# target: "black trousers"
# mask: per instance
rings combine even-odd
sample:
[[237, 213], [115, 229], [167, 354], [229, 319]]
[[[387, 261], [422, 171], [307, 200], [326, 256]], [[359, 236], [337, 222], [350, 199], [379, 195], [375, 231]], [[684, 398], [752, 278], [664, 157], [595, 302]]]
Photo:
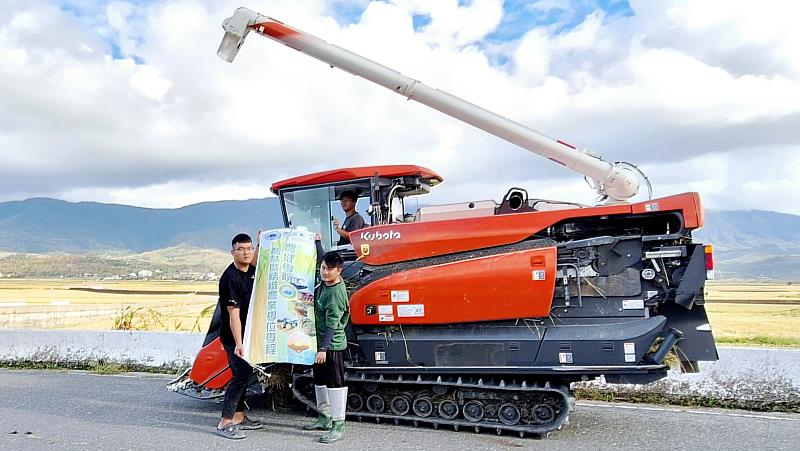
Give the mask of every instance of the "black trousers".
[[326, 361], [322, 364], [313, 364], [314, 385], [325, 386], [329, 388], [338, 388], [345, 387], [344, 374], [344, 360], [345, 350], [339, 351], [328, 350], [326, 353]]
[[233, 346], [223, 345], [225, 349], [230, 367], [233, 373], [233, 378], [227, 387], [224, 395], [222, 417], [231, 420], [236, 412], [243, 412], [245, 408], [245, 394], [253, 370], [249, 363], [235, 355]]

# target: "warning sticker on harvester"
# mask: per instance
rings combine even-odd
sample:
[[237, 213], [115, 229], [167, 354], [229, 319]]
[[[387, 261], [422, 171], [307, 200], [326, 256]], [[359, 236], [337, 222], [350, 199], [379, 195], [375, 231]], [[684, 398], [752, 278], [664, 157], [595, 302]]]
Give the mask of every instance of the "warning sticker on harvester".
[[644, 300], [640, 299], [632, 299], [630, 300], [623, 300], [622, 302], [622, 306], [623, 310], [642, 309], [644, 309]]
[[378, 308], [378, 314], [381, 315], [393, 315], [393, 306], [391, 305], [379, 305]]
[[625, 342], [624, 345], [624, 353], [627, 354], [635, 354], [635, 343], [633, 342]]
[[544, 275], [546, 274], [544, 270], [533, 270], [532, 273], [532, 280], [545, 280], [546, 276]]
[[393, 315], [379, 315], [379, 321], [382, 322], [392, 322], [395, 320]]
[[425, 317], [424, 304], [412, 304], [410, 305], [397, 305], [397, 317]]
[[409, 290], [392, 290], [390, 296], [393, 303], [409, 302], [410, 298], [409, 297]]

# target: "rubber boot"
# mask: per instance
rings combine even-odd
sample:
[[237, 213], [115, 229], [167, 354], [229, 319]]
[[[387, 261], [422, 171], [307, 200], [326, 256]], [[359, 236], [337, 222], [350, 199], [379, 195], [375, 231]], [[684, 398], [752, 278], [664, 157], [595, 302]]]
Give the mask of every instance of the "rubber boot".
[[330, 399], [332, 419], [332, 429], [320, 439], [320, 443], [331, 443], [344, 438], [345, 430], [345, 424], [346, 406], [348, 387], [332, 388], [328, 389]]
[[315, 385], [316, 403], [319, 416], [316, 422], [302, 426], [302, 430], [330, 430], [332, 426], [331, 413], [331, 405], [329, 399], [329, 392], [327, 386], [319, 386]]

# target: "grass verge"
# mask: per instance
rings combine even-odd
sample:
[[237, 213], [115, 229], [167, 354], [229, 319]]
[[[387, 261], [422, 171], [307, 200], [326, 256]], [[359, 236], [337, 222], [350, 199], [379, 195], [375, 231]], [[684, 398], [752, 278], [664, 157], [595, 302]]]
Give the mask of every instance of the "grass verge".
[[796, 348], [800, 347], [800, 338], [786, 337], [763, 336], [745, 337], [723, 336], [716, 336], [715, 340], [718, 345], [723, 344], [732, 345], [753, 346], [776, 347]]
[[746, 400], [734, 398], [718, 398], [705, 396], [672, 394], [648, 392], [629, 392], [621, 390], [608, 390], [592, 388], [577, 388], [575, 392], [576, 399], [609, 402], [641, 403], [690, 407], [721, 408], [767, 412], [785, 412], [800, 413], [800, 400], [778, 401]]
[[61, 361], [57, 362], [41, 361], [0, 361], [0, 368], [24, 370], [76, 370], [87, 371], [98, 374], [117, 374], [134, 372], [160, 374], [177, 375], [184, 369], [168, 367], [155, 367], [137, 364], [120, 363], [101, 361], [81, 362]]

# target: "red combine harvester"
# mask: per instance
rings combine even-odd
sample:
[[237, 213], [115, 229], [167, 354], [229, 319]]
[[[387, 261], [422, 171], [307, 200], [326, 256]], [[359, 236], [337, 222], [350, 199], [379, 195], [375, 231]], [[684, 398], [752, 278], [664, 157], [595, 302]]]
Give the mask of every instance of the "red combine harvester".
[[[344, 276], [351, 292], [352, 335], [346, 376], [349, 388], [348, 416], [461, 427], [541, 436], [564, 425], [573, 406], [569, 383], [604, 376], [607, 383], [648, 383], [666, 376], [665, 356], [674, 351], [684, 371], [696, 371], [698, 362], [719, 358], [704, 307], [704, 282], [713, 276], [712, 248], [693, 241], [691, 232], [704, 224], [699, 194], [687, 193], [629, 204], [644, 178], [632, 164], [611, 163], [417, 81], [357, 55], [242, 7], [222, 25], [226, 33], [218, 53], [225, 60], [232, 61], [248, 32], [253, 31], [431, 107], [573, 169], [589, 179], [604, 203], [591, 208], [573, 203], [529, 198], [525, 189], [511, 188], [500, 202], [480, 201], [421, 208], [413, 214], [405, 212], [408, 198], [428, 192], [444, 179], [429, 169], [416, 166], [383, 166], [339, 169], [289, 179], [272, 184], [272, 191], [280, 197], [285, 226], [322, 233], [324, 249], [338, 249], [347, 260]], [[195, 397], [219, 396], [231, 375], [219, 340], [217, 315], [192, 370], [171, 384], [171, 389]], [[372, 225], [351, 234], [352, 245], [336, 247], [329, 219], [338, 213], [335, 200], [347, 189], [359, 193], [359, 205], [367, 206]], [[311, 378], [304, 368], [294, 376], [293, 391], [298, 398], [313, 408]]]

